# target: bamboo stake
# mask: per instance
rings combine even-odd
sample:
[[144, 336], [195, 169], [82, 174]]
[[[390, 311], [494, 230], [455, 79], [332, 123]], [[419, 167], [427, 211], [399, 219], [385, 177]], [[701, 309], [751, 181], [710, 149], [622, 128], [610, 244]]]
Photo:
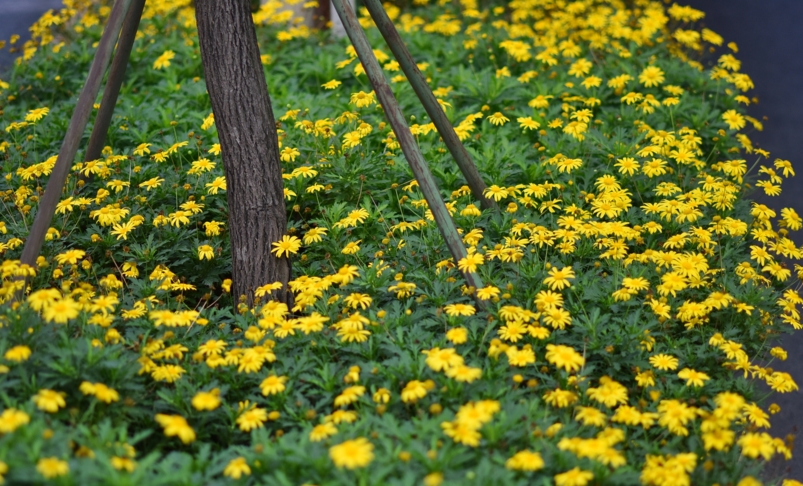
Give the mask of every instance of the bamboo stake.
[[452, 125], [431, 90], [424, 76], [416, 65], [393, 23], [388, 16], [380, 0], [363, 0], [363, 2], [407, 78], [443, 140], [466, 180], [475, 198], [480, 201], [482, 208], [498, 208], [495, 202], [483, 194], [487, 187], [476, 166], [457, 135]]
[[[456, 262], [465, 257], [467, 253], [456, 227], [444, 203], [434, 179], [406, 122], [403, 114], [394, 96], [369, 43], [351, 7], [342, 0], [333, 0], [333, 4], [354, 47], [392, 128], [425, 198], [448, 248]], [[468, 285], [477, 289], [483, 287], [480, 277], [474, 272], [463, 272]], [[483, 302], [477, 299], [478, 305], [483, 306]]]
[[115, 43], [118, 38], [124, 18], [133, 0], [116, 0], [100, 41], [85, 84], [74, 110], [55, 165], [39, 205], [37, 213], [24, 247], [21, 257], [21, 263], [33, 266], [39, 254], [45, 238], [46, 232], [52, 221], [57, 203], [60, 198], [71, 166], [76, 154], [87, 124], [105, 72], [110, 60]]
[[86, 161], [92, 161], [98, 159], [101, 155], [124, 77], [146, 0], [133, 0], [124, 21], [110, 69], [99, 110], [95, 118], [92, 134], [88, 143], [84, 159]]

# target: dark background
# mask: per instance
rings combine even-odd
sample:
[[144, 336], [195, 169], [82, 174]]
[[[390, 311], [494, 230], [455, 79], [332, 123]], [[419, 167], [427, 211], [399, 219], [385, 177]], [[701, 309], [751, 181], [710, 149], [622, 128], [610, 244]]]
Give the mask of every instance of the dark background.
[[[60, 0], [0, 0], [0, 40], [8, 40], [12, 34], [19, 34], [21, 38], [16, 45], [21, 46], [30, 36], [28, 29], [47, 9], [59, 9], [62, 4]], [[4, 72], [13, 61], [14, 55], [9, 53], [7, 47], [0, 51], [0, 73]]]
[[[748, 113], [764, 122], [764, 131], [749, 133], [750, 138], [759, 147], [771, 152], [771, 162], [776, 158], [791, 160], [799, 173], [797, 177], [785, 182], [783, 194], [770, 198], [756, 195], [756, 199], [780, 211], [781, 207], [792, 207], [803, 216], [803, 165], [799, 165], [803, 151], [803, 24], [803, 0], [687, 0], [679, 3], [688, 4], [707, 13], [702, 24], [723, 36], [726, 42], [736, 42], [740, 51], [735, 55], [742, 63], [742, 71], [750, 75], [757, 87], [747, 95], [759, 97], [759, 103], [748, 107]], [[0, 0], [0, 39], [7, 39], [14, 33], [22, 35], [21, 43], [28, 38], [28, 28], [47, 9], [60, 7], [60, 0]], [[803, 394], [799, 391], [773, 397], [776, 404], [781, 405], [781, 412], [772, 417], [772, 435], [782, 437], [788, 434], [797, 434], [803, 430]], [[803, 387], [803, 331], [793, 335], [785, 336], [779, 344], [789, 352], [788, 361], [772, 363], [775, 369], [791, 373]], [[793, 461], [774, 461], [768, 471], [768, 478], [783, 473], [788, 477], [803, 481], [803, 449]], [[13, 56], [5, 49], [0, 52], [0, 73], [12, 62]], [[803, 235], [795, 235], [797, 245], [803, 244]], [[800, 449], [803, 440], [797, 440]]]
[[[725, 42], [735, 42], [740, 50], [734, 56], [742, 62], [741, 71], [747, 73], [754, 81], [755, 89], [747, 93], [749, 97], [758, 96], [759, 103], [750, 105], [747, 109], [750, 115], [764, 122], [764, 131], [747, 133], [755, 144], [771, 153], [770, 161], [780, 158], [792, 161], [798, 175], [784, 182], [782, 195], [772, 197], [756, 194], [755, 199], [779, 211], [784, 207], [791, 207], [803, 216], [803, 52], [803, 0], [680, 0], [681, 5], [688, 4], [707, 13], [702, 24], [724, 37]], [[771, 435], [783, 438], [788, 434], [803, 434], [803, 393], [797, 392], [775, 395], [772, 400], [781, 407], [781, 412], [771, 417]], [[778, 344], [788, 351], [789, 358], [784, 362], [776, 361], [771, 365], [774, 369], [791, 373], [800, 387], [803, 387], [803, 330], [784, 336]], [[796, 454], [791, 461], [774, 461], [767, 473], [768, 478], [784, 472], [789, 479], [803, 480], [803, 436], [795, 440]], [[798, 246], [803, 245], [803, 230], [792, 236]], [[725, 48], [722, 53], [731, 51]]]

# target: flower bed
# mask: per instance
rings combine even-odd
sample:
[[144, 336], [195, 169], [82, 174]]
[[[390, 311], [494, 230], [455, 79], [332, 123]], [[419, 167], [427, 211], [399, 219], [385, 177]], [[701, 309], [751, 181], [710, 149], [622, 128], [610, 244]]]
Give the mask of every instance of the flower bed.
[[[253, 311], [231, 295], [225, 180], [188, 0], [149, 1], [102, 160], [75, 163], [36, 270], [18, 265], [21, 249], [109, 8], [75, 0], [61, 12], [47, 14], [33, 27], [34, 39], [5, 83], [0, 151], [3, 156], [3, 282], [0, 472], [10, 482], [60, 478], [64, 482], [159, 483], [386, 484], [756, 484], [764, 459], [791, 455], [788, 443], [772, 436], [759, 382], [781, 393], [798, 389], [791, 376], [771, 370], [771, 360], [787, 358], [772, 337], [799, 326], [801, 266], [787, 267], [802, 254], [787, 235], [803, 225], [792, 208], [777, 212], [746, 198], [754, 186], [773, 196], [795, 169], [751, 144], [745, 129], [761, 129], [761, 123], [743, 114], [752, 83], [719, 35], [695, 26], [703, 14], [691, 8], [646, 1], [520, 1], [481, 7], [473, 0], [388, 9], [487, 183], [501, 211], [481, 210], [375, 28], [367, 31], [469, 250], [467, 259], [452, 261], [353, 51], [344, 40], [331, 39], [297, 26], [271, 2], [255, 15], [267, 77], [279, 125], [289, 229], [273, 251], [293, 259], [295, 308], [270, 300], [280, 284], [268, 282], [255, 293], [262, 303]], [[23, 274], [34, 275], [24, 304], [10, 302]], [[465, 288], [458, 268], [478, 271], [485, 287]]]

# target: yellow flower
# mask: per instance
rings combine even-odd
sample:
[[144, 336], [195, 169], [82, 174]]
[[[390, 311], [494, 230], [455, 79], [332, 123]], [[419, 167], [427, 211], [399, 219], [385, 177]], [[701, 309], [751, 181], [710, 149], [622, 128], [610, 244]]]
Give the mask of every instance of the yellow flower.
[[505, 66], [505, 67], [496, 70], [496, 76], [495, 76], [497, 79], [512, 76], [509, 70], [510, 69]]
[[251, 470], [244, 457], [238, 457], [233, 459], [228, 463], [223, 472], [224, 476], [237, 480], [241, 478], [244, 474], [247, 476], [251, 474]]
[[649, 66], [645, 68], [639, 76], [639, 82], [646, 87], [651, 87], [660, 85], [664, 80], [664, 73], [661, 69], [656, 66]]
[[517, 121], [523, 129], [528, 130], [536, 130], [540, 128], [540, 124], [532, 119], [531, 117], [518, 117]]
[[160, 366], [156, 366], [153, 370], [151, 374], [154, 380], [159, 381], [164, 381], [168, 383], [172, 383], [180, 379], [185, 370], [180, 365], [164, 365]]
[[170, 66], [170, 61], [175, 57], [175, 53], [171, 50], [167, 50], [156, 59], [153, 65], [153, 69], [162, 69]]
[[69, 472], [69, 466], [68, 462], [59, 459], [55, 457], [50, 457], [48, 458], [43, 458], [38, 461], [36, 468], [39, 473], [46, 478], [49, 479], [65, 475]]
[[702, 436], [703, 443], [705, 450], [709, 450], [714, 449], [719, 451], [728, 450], [734, 441], [735, 435], [733, 431], [726, 429], [715, 429], [703, 433]]
[[258, 407], [255, 407], [242, 413], [236, 420], [237, 423], [241, 431], [248, 432], [256, 428], [261, 428], [264, 426], [264, 422], [268, 420], [268, 415], [266, 410]]
[[458, 261], [458, 267], [460, 271], [465, 272], [471, 273], [476, 271], [478, 266], [484, 262], [484, 258], [482, 254], [476, 253], [471, 253], [466, 256]]
[[592, 472], [580, 470], [577, 466], [571, 470], [554, 476], [555, 486], [584, 486], [595, 477]]
[[44, 289], [32, 292], [28, 297], [27, 301], [32, 309], [39, 313], [62, 296], [58, 289]]
[[761, 456], [766, 460], [770, 460], [774, 454], [775, 450], [773, 444], [772, 437], [768, 434], [763, 432], [761, 433], [746, 433], [737, 441], [742, 450], [742, 454], [746, 456], [754, 459]]
[[482, 369], [476, 368], [462, 364], [460, 365], [445, 369], [446, 376], [460, 382], [470, 383], [482, 377]]
[[373, 450], [374, 446], [366, 438], [360, 437], [353, 440], [348, 440], [329, 449], [329, 455], [336, 467], [340, 468], [355, 469], [367, 466], [374, 458]]
[[210, 411], [217, 409], [220, 405], [221, 401], [219, 397], [220, 392], [219, 388], [215, 388], [208, 392], [201, 391], [195, 394], [192, 400], [192, 405], [196, 410], [201, 411], [205, 410]]
[[55, 413], [61, 408], [66, 407], [66, 402], [64, 398], [67, 395], [63, 392], [59, 392], [48, 389], [41, 389], [37, 394], [33, 396], [33, 400], [38, 409], [51, 413]]
[[95, 397], [102, 402], [106, 403], [110, 403], [115, 402], [120, 400], [120, 394], [114, 388], [110, 388], [102, 383], [95, 383]]
[[584, 58], [581, 58], [574, 62], [570, 67], [568, 74], [577, 77], [582, 77], [589, 73], [593, 65], [591, 62]]
[[710, 377], [705, 373], [701, 372], [688, 368], [684, 368], [678, 373], [678, 377], [687, 381], [686, 385], [691, 386], [700, 387], [704, 385], [705, 381], [710, 380]]
[[535, 471], [543, 468], [545, 464], [541, 455], [537, 452], [533, 452], [528, 450], [524, 450], [517, 453], [506, 461], [505, 465], [507, 469], [525, 471]]
[[479, 444], [481, 439], [481, 435], [474, 424], [468, 424], [462, 421], [457, 420], [452, 422], [445, 422], [441, 423], [441, 427], [446, 435], [452, 438], [456, 442], [472, 447], [477, 447]]
[[330, 422], [336, 425], [338, 424], [345, 423], [350, 424], [357, 420], [357, 412], [349, 410], [335, 410], [331, 415], [327, 415], [324, 419], [326, 422]]
[[207, 357], [215, 355], [220, 355], [227, 346], [225, 342], [221, 340], [216, 340], [212, 339], [207, 341], [203, 344], [198, 347], [198, 350], [202, 355]]
[[317, 425], [311, 430], [309, 435], [310, 441], [314, 442], [318, 442], [326, 439], [334, 435], [338, 432], [334, 424], [330, 422], [325, 422], [325, 423]]
[[454, 344], [458, 345], [467, 342], [468, 334], [467, 329], [460, 327], [448, 330], [446, 334], [446, 338]]
[[59, 254], [55, 256], [56, 261], [61, 265], [71, 264], [74, 265], [85, 256], [86, 252], [82, 250], [74, 249]]
[[606, 376], [604, 376], [599, 379], [600, 386], [595, 388], [590, 386], [585, 393], [594, 400], [610, 408], [614, 408], [615, 406], [627, 403], [627, 388]]
[[664, 354], [658, 354], [649, 358], [650, 364], [654, 367], [661, 370], [673, 370], [677, 369], [678, 365], [678, 359], [672, 356]]
[[85, 381], [83, 381], [79, 388], [82, 393], [86, 395], [94, 395], [99, 400], [107, 404], [114, 402], [119, 401], [119, 393], [115, 390], [102, 383], [92, 383]]
[[577, 407], [577, 411], [576, 419], [586, 426], [604, 427], [607, 421], [607, 415], [603, 412], [593, 407]]
[[170, 437], [175, 436], [179, 438], [184, 444], [188, 444], [192, 442], [196, 439], [196, 434], [192, 427], [190, 427], [185, 418], [179, 415], [175, 415], [157, 414], [154, 419], [163, 427], [165, 436]]
[[484, 287], [477, 290], [477, 297], [482, 300], [487, 300], [495, 298], [499, 295], [500, 291], [497, 287], [491, 286], [490, 285]]
[[[463, 358], [452, 348], [441, 349], [436, 347], [429, 350], [424, 350], [421, 352], [427, 356], [426, 363], [432, 370], [437, 371], [445, 370], [463, 364]], [[410, 389], [412, 390], [416, 386], [415, 382]], [[405, 390], [411, 385], [409, 383]]]
[[771, 355], [781, 360], [781, 361], [785, 361], [787, 359], [788, 355], [787, 351], [780, 347], [773, 347], [770, 351]]
[[631, 176], [640, 168], [639, 164], [634, 158], [624, 157], [618, 160], [615, 166], [621, 174], [626, 174]]
[[500, 112], [495, 113], [487, 117], [491, 124], [498, 126], [504, 125], [506, 123], [510, 120]]
[[688, 430], [685, 426], [688, 422], [694, 419], [697, 415], [697, 409], [689, 406], [677, 400], [662, 400], [659, 404], [658, 408], [659, 418], [658, 423], [675, 435], [688, 436]]
[[547, 351], [546, 356], [547, 361], [552, 364], [567, 371], [574, 372], [579, 371], [581, 367], [585, 365], [585, 359], [579, 353], [569, 346], [548, 344], [546, 347]]
[[338, 87], [342, 84], [340, 81], [336, 80], [332, 80], [324, 84], [321, 86], [328, 90], [336, 89]]
[[639, 373], [636, 375], [636, 379], [637, 383], [640, 387], [655, 386], [655, 378], [654, 374], [652, 370], [648, 370]]
[[216, 165], [215, 163], [205, 158], [201, 158], [191, 163], [191, 169], [187, 171], [187, 175], [200, 175], [205, 172], [208, 172], [214, 169]]
[[346, 245], [341, 251], [341, 253], [345, 254], [350, 255], [357, 253], [360, 249], [359, 242], [360, 244], [361, 240], [356, 240], [358, 241], [353, 241], [346, 244]]
[[426, 396], [427, 390], [423, 382], [416, 380], [410, 380], [406, 385], [402, 391], [401, 394], [402, 401], [405, 403], [413, 403]]
[[227, 186], [226, 181], [224, 176], [219, 176], [212, 182], [205, 185], [208, 188], [207, 191], [208, 194], [217, 194], [220, 190], [227, 191]]
[[159, 187], [162, 182], [164, 182], [164, 179], [158, 177], [154, 177], [139, 184], [139, 187], [144, 188], [148, 191], [155, 188]]
[[543, 283], [549, 286], [551, 290], [561, 290], [564, 288], [571, 287], [570, 279], [575, 279], [575, 274], [571, 267], [565, 267], [559, 270], [555, 267], [550, 269], [548, 277], [544, 279]]
[[356, 293], [352, 293], [343, 299], [344, 303], [353, 309], [361, 308], [363, 310], [370, 306], [372, 302], [372, 298], [368, 294]]
[[139, 156], [143, 156], [147, 154], [150, 154], [151, 152], [149, 148], [152, 145], [149, 143], [142, 143], [137, 146], [133, 152], [133, 154]]
[[352, 93], [350, 98], [350, 102], [360, 108], [369, 106], [375, 103], [374, 92], [367, 92], [360, 91], [356, 93]]
[[334, 404], [335, 407], [343, 407], [355, 402], [365, 393], [365, 386], [356, 385], [347, 388], [339, 395], [335, 397]]
[[471, 316], [476, 313], [476, 309], [472, 305], [466, 304], [451, 304], [445, 306], [444, 309], [447, 315], [452, 316]]
[[362, 136], [359, 131], [353, 131], [345, 134], [342, 143], [343, 149], [349, 149], [354, 147], [360, 144]]
[[550, 309], [545, 309], [543, 313], [543, 322], [555, 329], [565, 329], [566, 326], [571, 324], [572, 320], [571, 314], [566, 310], [558, 308], [554, 308]]
[[440, 486], [444, 480], [443, 473], [439, 472], [432, 472], [424, 477], [423, 482], [423, 486]]
[[136, 467], [136, 462], [130, 458], [126, 457], [113, 456], [110, 460], [110, 464], [117, 470], [124, 470], [128, 472], [133, 472]]
[[597, 87], [601, 85], [602, 81], [602, 79], [596, 76], [592, 75], [584, 79], [581, 84], [587, 89], [589, 89]]
[[7, 408], [0, 415], [0, 434], [6, 434], [14, 431], [21, 426], [30, 423], [30, 418], [28, 414], [22, 411], [12, 408]]
[[4, 353], [4, 359], [9, 361], [22, 362], [28, 360], [31, 354], [31, 350], [28, 346], [22, 345], [18, 345], [11, 348]]
[[34, 123], [37, 122], [46, 116], [49, 112], [49, 108], [45, 107], [29, 110], [25, 117], [25, 121]]
[[509, 192], [504, 188], [496, 185], [492, 185], [484, 190], [484, 195], [493, 199], [497, 202], [509, 196]]
[[288, 257], [292, 254], [296, 254], [301, 246], [301, 240], [294, 236], [284, 235], [281, 240], [273, 243], [273, 249], [270, 251], [280, 258], [284, 255]]
[[69, 320], [77, 317], [81, 309], [81, 305], [80, 305], [70, 298], [63, 298], [53, 302], [44, 309], [43, 316], [46, 321], [62, 324], [66, 324]]
[[550, 95], [539, 95], [534, 98], [528, 102], [528, 106], [537, 109], [546, 109], [549, 105], [549, 99], [554, 97]]
[[286, 162], [295, 162], [296, 158], [300, 153], [298, 149], [289, 147], [285, 147], [281, 152], [280, 157], [281, 161]]
[[623, 74], [612, 78], [608, 81], [607, 86], [617, 90], [623, 89], [628, 82], [632, 80], [632, 77], [626, 74]]
[[216, 124], [215, 123], [214, 113], [210, 113], [203, 121], [201, 127], [202, 130], [207, 130]]
[[728, 125], [731, 130], [739, 130], [745, 127], [746, 123], [745, 118], [735, 110], [731, 109], [722, 114], [722, 118]]
[[202, 245], [198, 247], [199, 260], [205, 259], [210, 260], [214, 258], [214, 250], [211, 246], [207, 245]]
[[545, 291], [541, 291], [535, 296], [534, 302], [539, 310], [548, 310], [560, 308], [563, 306], [563, 295], [547, 290]]
[[390, 400], [391, 396], [391, 392], [385, 388], [381, 388], [375, 392], [372, 398], [375, 403], [387, 404]]
[[225, 223], [214, 221], [204, 222], [205, 234], [208, 236], [216, 236], [221, 233], [221, 229], [224, 224]]

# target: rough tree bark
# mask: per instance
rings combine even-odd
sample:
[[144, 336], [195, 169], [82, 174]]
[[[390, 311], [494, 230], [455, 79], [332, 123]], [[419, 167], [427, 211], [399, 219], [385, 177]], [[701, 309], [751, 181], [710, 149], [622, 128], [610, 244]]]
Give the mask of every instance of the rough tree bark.
[[291, 275], [291, 264], [289, 258], [278, 258], [271, 253], [272, 243], [280, 239], [286, 230], [286, 215], [276, 129], [252, 17], [250, 0], [196, 0], [196, 20], [206, 83], [219, 136], [226, 179], [229, 216], [229, 230], [232, 250], [233, 296], [246, 295], [251, 306], [255, 288], [278, 280], [285, 284], [277, 297], [288, 304], [290, 295], [286, 285]]
[[330, 0], [318, 0], [318, 6], [313, 9], [313, 27], [322, 30], [326, 29], [331, 19], [331, 7]]

